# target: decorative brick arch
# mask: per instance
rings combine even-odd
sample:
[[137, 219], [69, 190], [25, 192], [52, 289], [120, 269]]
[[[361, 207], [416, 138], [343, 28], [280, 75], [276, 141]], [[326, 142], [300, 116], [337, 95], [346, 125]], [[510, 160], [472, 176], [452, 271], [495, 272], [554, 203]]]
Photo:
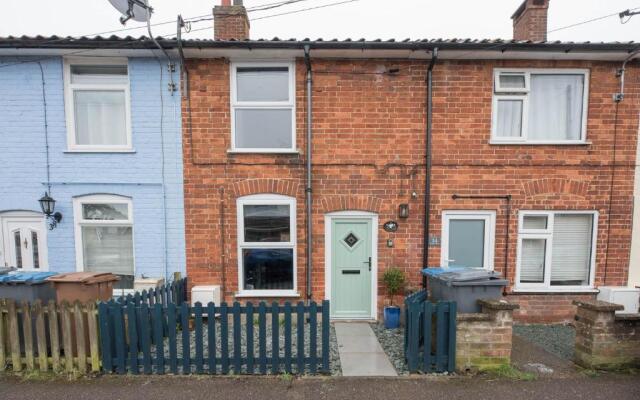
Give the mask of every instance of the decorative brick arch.
[[292, 197], [296, 197], [299, 189], [300, 183], [293, 180], [262, 178], [258, 178], [256, 179], [248, 179], [235, 182], [232, 185], [235, 196], [239, 197], [256, 194], [269, 193], [284, 195]]
[[522, 184], [524, 194], [529, 197], [530, 197], [552, 193], [558, 193], [571, 194], [576, 196], [585, 197], [587, 196], [588, 187], [588, 183], [584, 181], [578, 181], [569, 179], [555, 178], [545, 178], [526, 182]]
[[325, 196], [320, 199], [320, 204], [323, 212], [325, 213], [350, 210], [365, 211], [373, 212], [378, 214], [382, 212], [384, 204], [382, 199], [377, 197], [362, 195], [337, 195], [335, 196]]

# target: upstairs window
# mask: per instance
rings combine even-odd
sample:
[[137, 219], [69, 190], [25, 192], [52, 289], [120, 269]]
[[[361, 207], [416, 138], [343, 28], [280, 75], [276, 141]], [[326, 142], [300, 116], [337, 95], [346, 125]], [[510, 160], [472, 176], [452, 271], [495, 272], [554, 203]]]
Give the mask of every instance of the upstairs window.
[[295, 94], [294, 63], [236, 63], [232, 65], [231, 81], [232, 151], [243, 152], [268, 152], [279, 153], [295, 151]]
[[585, 143], [586, 117], [588, 94], [588, 70], [511, 70], [497, 69], [494, 74], [494, 91], [492, 113], [492, 143], [565, 144]]
[[68, 136], [68, 151], [124, 151], [131, 150], [131, 145], [128, 67], [126, 60], [76, 59], [65, 60], [64, 70], [65, 84], [65, 101]]
[[597, 212], [537, 211], [525, 211], [520, 214], [518, 244], [517, 289], [559, 291], [588, 289], [592, 288], [595, 262], [595, 241], [597, 229]]

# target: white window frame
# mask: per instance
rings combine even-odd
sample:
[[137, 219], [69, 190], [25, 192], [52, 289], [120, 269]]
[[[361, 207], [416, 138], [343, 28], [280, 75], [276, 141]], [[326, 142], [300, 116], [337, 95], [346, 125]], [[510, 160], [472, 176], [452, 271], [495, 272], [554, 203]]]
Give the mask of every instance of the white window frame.
[[[287, 62], [265, 61], [256, 62], [236, 61], [231, 63], [230, 84], [231, 92], [230, 96], [231, 100], [231, 147], [230, 152], [239, 153], [296, 153], [296, 116], [295, 63], [292, 61]], [[290, 148], [237, 148], [236, 143], [235, 114], [237, 109], [291, 109], [292, 125], [292, 139]], [[237, 68], [250, 67], [256, 68], [267, 67], [287, 67], [289, 72], [289, 101], [237, 101]]]
[[[599, 217], [598, 211], [548, 210], [520, 210], [518, 217], [518, 227], [517, 250], [516, 271], [514, 292], [585, 292], [596, 291], [594, 286], [597, 246], [598, 221]], [[552, 266], [552, 254], [554, 219], [555, 215], [590, 215], [593, 219], [592, 223], [591, 256], [589, 268], [589, 281], [588, 285], [570, 286], [552, 286], [550, 281]], [[544, 281], [541, 283], [520, 283], [522, 243], [523, 239], [546, 239]], [[543, 216], [547, 217], [547, 225], [546, 229], [523, 229], [524, 216]]]
[[[511, 68], [495, 68], [493, 76], [494, 83], [493, 86], [491, 135], [490, 144], [515, 144], [538, 145], [565, 145], [588, 144], [586, 137], [586, 132], [588, 117], [589, 85], [590, 79], [590, 71], [587, 69], [556, 69], [534, 68], [513, 69]], [[529, 115], [528, 98], [530, 91], [530, 79], [532, 74], [537, 75], [547, 74], [548, 75], [584, 75], [584, 81], [582, 111], [581, 132], [579, 140], [542, 140], [536, 141], [528, 140], [528, 125]], [[501, 137], [497, 136], [498, 100], [520, 99], [524, 97], [521, 133], [521, 137]], [[501, 74], [507, 74], [520, 75], [524, 74], [525, 78], [525, 88], [502, 88], [499, 84], [499, 78]]]
[[[296, 199], [292, 197], [273, 194], [258, 194], [245, 196], [238, 198], [236, 202], [237, 206], [237, 251], [238, 273], [238, 292], [235, 297], [298, 297], [297, 286], [297, 250], [296, 227]], [[243, 248], [274, 248], [293, 249], [293, 289], [289, 290], [245, 290], [244, 285], [244, 271], [242, 255]], [[290, 238], [289, 242], [244, 242], [244, 205], [288, 205], [290, 208]]]
[[[63, 67], [64, 92], [65, 104], [65, 112], [67, 132], [67, 152], [132, 152], [131, 115], [130, 89], [129, 78], [130, 75], [128, 62], [126, 58], [107, 58], [85, 57], [72, 57], [68, 58], [64, 58]], [[93, 90], [116, 91], [124, 91], [125, 95], [125, 122], [127, 143], [124, 145], [81, 145], [76, 143], [74, 93], [77, 90]], [[123, 65], [127, 66], [127, 82], [120, 84], [108, 83], [110, 84], [97, 84], [71, 83], [71, 65]]]
[[448, 210], [442, 212], [441, 254], [441, 258], [440, 262], [441, 266], [447, 268], [449, 263], [448, 258], [449, 254], [449, 221], [459, 219], [471, 219], [484, 220], [485, 224], [484, 244], [485, 248], [483, 256], [483, 268], [487, 270], [494, 270], [495, 240], [495, 230], [496, 212], [492, 210]]
[[[135, 277], [136, 266], [135, 251], [135, 234], [133, 216], [132, 199], [126, 196], [101, 194], [99, 195], [92, 195], [80, 196], [73, 199], [76, 260], [76, 271], [80, 272], [84, 271], [84, 261], [82, 237], [82, 226], [127, 226], [132, 228], [133, 265], [133, 276]], [[84, 204], [125, 204], [128, 208], [128, 220], [84, 220], [82, 210]], [[113, 289], [117, 291], [122, 289]]]

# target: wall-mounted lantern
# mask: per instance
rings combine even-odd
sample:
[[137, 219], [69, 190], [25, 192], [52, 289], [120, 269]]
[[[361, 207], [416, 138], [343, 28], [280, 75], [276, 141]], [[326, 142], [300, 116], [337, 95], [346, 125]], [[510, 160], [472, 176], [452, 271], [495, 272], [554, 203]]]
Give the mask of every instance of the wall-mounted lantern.
[[62, 214], [59, 212], [55, 212], [55, 204], [56, 202], [46, 191], [44, 195], [39, 201], [42, 211], [46, 215], [48, 222], [49, 230], [53, 230], [62, 219]]
[[409, 205], [406, 203], [404, 203], [399, 205], [399, 209], [398, 214], [399, 218], [408, 218], [409, 216]]

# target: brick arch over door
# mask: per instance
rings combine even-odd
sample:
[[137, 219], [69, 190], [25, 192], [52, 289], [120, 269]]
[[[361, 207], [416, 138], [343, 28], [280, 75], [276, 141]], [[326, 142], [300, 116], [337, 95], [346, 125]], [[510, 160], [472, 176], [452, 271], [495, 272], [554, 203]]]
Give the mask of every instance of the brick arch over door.
[[334, 196], [326, 196], [319, 199], [320, 205], [323, 213], [327, 213], [339, 211], [353, 210], [362, 211], [367, 211], [379, 214], [384, 210], [385, 206], [383, 199], [375, 197], [363, 195], [338, 195]]
[[570, 179], [556, 178], [545, 178], [536, 180], [529, 181], [522, 184], [522, 188], [525, 195], [531, 197], [549, 194], [557, 194], [557, 193], [574, 195], [585, 198], [587, 196], [589, 183], [584, 181], [579, 181]]
[[255, 194], [269, 193], [295, 197], [298, 193], [300, 183], [293, 180], [262, 178], [258, 178], [256, 179], [248, 179], [235, 182], [232, 185], [235, 197], [240, 197]]

